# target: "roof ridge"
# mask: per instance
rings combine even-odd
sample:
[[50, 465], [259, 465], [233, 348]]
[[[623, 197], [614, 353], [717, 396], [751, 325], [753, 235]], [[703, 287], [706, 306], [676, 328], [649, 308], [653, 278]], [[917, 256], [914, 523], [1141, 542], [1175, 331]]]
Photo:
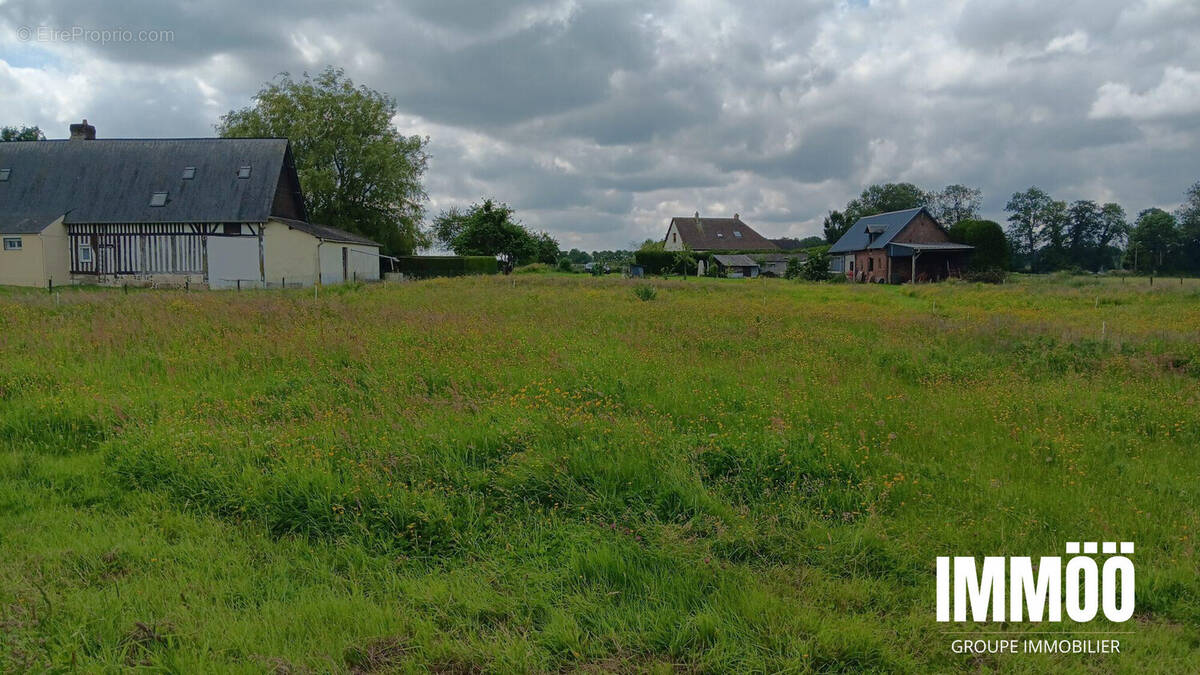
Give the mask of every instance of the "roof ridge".
[[148, 141], [266, 141], [291, 141], [285, 137], [235, 137], [231, 138], [217, 137], [165, 137], [163, 138], [100, 138], [83, 141], [76, 139], [58, 138], [38, 140], [16, 141], [12, 143], [30, 144], [37, 143], [63, 143], [67, 142], [86, 143], [97, 143], [131, 141], [143, 142]]
[[863, 220], [869, 218], [873, 218], [881, 216], [889, 215], [911, 211], [917, 211], [928, 208], [924, 205], [916, 207], [912, 207], [905, 209], [901, 209], [874, 214], [867, 216], [863, 216], [858, 220]]

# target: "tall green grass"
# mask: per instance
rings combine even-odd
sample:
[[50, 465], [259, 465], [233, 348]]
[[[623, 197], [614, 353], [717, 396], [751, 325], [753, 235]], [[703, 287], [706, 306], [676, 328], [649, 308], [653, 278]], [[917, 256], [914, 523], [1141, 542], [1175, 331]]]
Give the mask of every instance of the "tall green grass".
[[[349, 288], [315, 297], [304, 291], [221, 293], [70, 291], [59, 296], [6, 290], [0, 307], [0, 670], [102, 670], [143, 666], [168, 670], [729, 671], [1184, 670], [1199, 657], [1200, 596], [1194, 540], [1200, 521], [1195, 476], [1200, 474], [1200, 297], [1195, 285], [1027, 280], [996, 287], [955, 284], [913, 287], [797, 284], [775, 280], [655, 282], [655, 302], [638, 301], [635, 282], [549, 274]], [[933, 613], [933, 566], [936, 555], [1054, 555], [1068, 542], [1087, 538], [1137, 542], [1138, 615], [1119, 656], [998, 658], [955, 656]]]

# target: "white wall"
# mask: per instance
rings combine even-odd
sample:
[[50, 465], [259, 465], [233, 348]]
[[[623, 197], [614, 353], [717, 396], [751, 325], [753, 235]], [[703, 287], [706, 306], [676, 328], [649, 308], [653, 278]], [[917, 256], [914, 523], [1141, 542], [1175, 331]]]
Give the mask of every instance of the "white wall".
[[207, 261], [208, 283], [210, 288], [234, 288], [237, 284], [236, 280], [241, 279], [243, 288], [261, 286], [262, 274], [260, 268], [258, 237], [232, 237], [210, 236], [207, 240]]
[[319, 240], [311, 235], [278, 221], [269, 221], [264, 232], [264, 252], [267, 281], [269, 285], [279, 285], [286, 280], [287, 286], [312, 286], [317, 280], [317, 248]]
[[380, 277], [380, 264], [378, 256], [378, 247], [358, 245], [351, 245], [348, 260], [352, 280], [356, 278], [361, 281], [377, 281]]
[[673, 222], [669, 227], [669, 229], [665, 239], [664, 250], [673, 251], [683, 250], [684, 244], [681, 237], [678, 236], [678, 232], [675, 224]]
[[[321, 283], [326, 284], [334, 284], [357, 278], [361, 281], [379, 280], [379, 261], [377, 257], [378, 247], [325, 241], [320, 246], [320, 261]], [[346, 249], [345, 271], [343, 265], [343, 249]]]

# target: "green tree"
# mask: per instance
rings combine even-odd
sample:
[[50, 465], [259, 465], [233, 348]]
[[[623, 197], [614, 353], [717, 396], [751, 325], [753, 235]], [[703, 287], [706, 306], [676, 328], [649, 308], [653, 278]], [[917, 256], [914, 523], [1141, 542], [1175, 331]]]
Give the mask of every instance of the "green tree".
[[591, 257], [592, 262], [614, 266], [618, 266], [630, 264], [633, 260], [633, 251], [627, 250], [606, 250], [602, 251], [593, 251]]
[[38, 126], [23, 126], [19, 127], [15, 126], [6, 126], [0, 129], [0, 142], [17, 141], [29, 141], [46, 140], [45, 136]]
[[313, 78], [306, 73], [299, 81], [284, 73], [258, 91], [251, 106], [225, 114], [216, 128], [221, 137], [275, 137], [290, 138], [310, 220], [365, 235], [381, 243], [388, 254], [407, 254], [430, 243], [421, 229], [426, 197], [421, 181], [427, 165], [426, 138], [402, 135], [391, 123], [398, 111], [394, 98], [352, 82], [341, 69], [329, 67]]
[[804, 261], [801, 272], [801, 276], [805, 279], [811, 281], [823, 281], [831, 278], [831, 274], [829, 270], [830, 264], [830, 260], [827, 246], [809, 249], [807, 259]]
[[1047, 271], [1061, 269], [1070, 266], [1070, 259], [1067, 248], [1067, 232], [1069, 221], [1068, 207], [1065, 201], [1052, 200], [1043, 213], [1043, 219], [1045, 247], [1037, 256], [1038, 270]]
[[1105, 203], [1101, 208], [1101, 227], [1096, 239], [1097, 260], [1096, 264], [1097, 268], [1112, 266], [1120, 257], [1120, 251], [1117, 247], [1126, 241], [1130, 232], [1130, 228], [1125, 211], [1118, 203]]
[[800, 277], [803, 272], [803, 261], [797, 256], [789, 257], [784, 275], [786, 279], [795, 279]]
[[953, 241], [974, 246], [970, 259], [971, 270], [1008, 270], [1010, 263], [1010, 246], [1002, 228], [998, 223], [988, 220], [962, 220], [950, 227], [949, 234]]
[[831, 210], [825, 218], [823, 224], [824, 243], [832, 245], [846, 232], [853, 223], [848, 221], [843, 213], [837, 210]]
[[535, 250], [535, 258], [537, 262], [554, 265], [562, 254], [559, 248], [558, 243], [552, 236], [545, 232], [540, 232], [535, 234], [531, 233]]
[[1180, 237], [1175, 216], [1159, 208], [1150, 208], [1139, 213], [1131, 237], [1131, 248], [1136, 255], [1139, 269], [1156, 271], [1164, 271], [1172, 268], [1172, 256], [1180, 242]]
[[1066, 246], [1071, 263], [1082, 268], [1092, 268], [1096, 258], [1095, 251], [1103, 223], [1100, 205], [1090, 200], [1077, 200], [1071, 204], [1067, 211], [1068, 219], [1066, 237]]
[[1008, 233], [1013, 243], [1014, 252], [1024, 257], [1027, 265], [1032, 265], [1039, 246], [1043, 239], [1046, 218], [1054, 200], [1044, 191], [1034, 186], [1023, 192], [1014, 193], [1004, 209], [1010, 213], [1008, 220], [1010, 224]]
[[914, 184], [908, 183], [889, 183], [872, 185], [865, 189], [858, 198], [850, 200], [842, 213], [847, 229], [863, 217], [924, 206], [931, 202], [932, 196]]
[[1185, 194], [1185, 201], [1177, 213], [1177, 217], [1179, 228], [1179, 253], [1181, 258], [1182, 268], [1192, 272], [1200, 271], [1200, 181], [1190, 187]]
[[586, 252], [576, 248], [572, 248], [566, 255], [570, 262], [574, 264], [585, 264], [592, 261], [592, 256]]
[[674, 252], [674, 260], [673, 269], [686, 277], [691, 270], [697, 269], [697, 261], [694, 252], [689, 248], [685, 247], [684, 249]]
[[973, 220], [978, 218], [982, 202], [982, 192], [978, 189], [959, 184], [953, 184], [947, 186], [941, 191], [931, 195], [930, 211], [939, 222], [948, 227], [965, 220]]
[[533, 233], [514, 219], [514, 211], [506, 204], [488, 199], [465, 210], [454, 208], [444, 211], [435, 219], [432, 230], [434, 237], [439, 244], [459, 255], [475, 255], [498, 256], [515, 265], [542, 262], [553, 265], [557, 263], [559, 252], [557, 242], [547, 233]]
[[827, 243], [825, 237], [815, 236], [810, 236], [802, 238], [786, 237], [772, 240], [782, 249], [787, 250], [792, 250], [805, 249], [810, 247], [823, 245]]
[[1068, 210], [1068, 222], [1066, 236], [1067, 255], [1071, 263], [1084, 269], [1097, 270], [1111, 265], [1113, 261], [1113, 243], [1122, 241], [1128, 233], [1125, 212], [1118, 204], [1108, 203], [1101, 206], [1090, 200], [1080, 200], [1073, 203]]

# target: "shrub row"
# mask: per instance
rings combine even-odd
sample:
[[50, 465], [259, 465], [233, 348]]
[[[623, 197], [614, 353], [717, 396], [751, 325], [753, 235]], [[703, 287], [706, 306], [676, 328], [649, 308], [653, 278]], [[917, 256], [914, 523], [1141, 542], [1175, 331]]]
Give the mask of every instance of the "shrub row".
[[[634, 253], [634, 262], [643, 268], [645, 274], [654, 275], [668, 273], [679, 273], [678, 262], [678, 256], [686, 252], [679, 251], [640, 250]], [[707, 252], [688, 251], [693, 261], [700, 261], [711, 262], [712, 254]], [[687, 274], [694, 274], [696, 270], [696, 262], [691, 262], [688, 266]]]
[[498, 262], [495, 257], [487, 256], [400, 256], [397, 261], [397, 271], [409, 276], [421, 278], [471, 275], [484, 274], [497, 274], [499, 270]]

